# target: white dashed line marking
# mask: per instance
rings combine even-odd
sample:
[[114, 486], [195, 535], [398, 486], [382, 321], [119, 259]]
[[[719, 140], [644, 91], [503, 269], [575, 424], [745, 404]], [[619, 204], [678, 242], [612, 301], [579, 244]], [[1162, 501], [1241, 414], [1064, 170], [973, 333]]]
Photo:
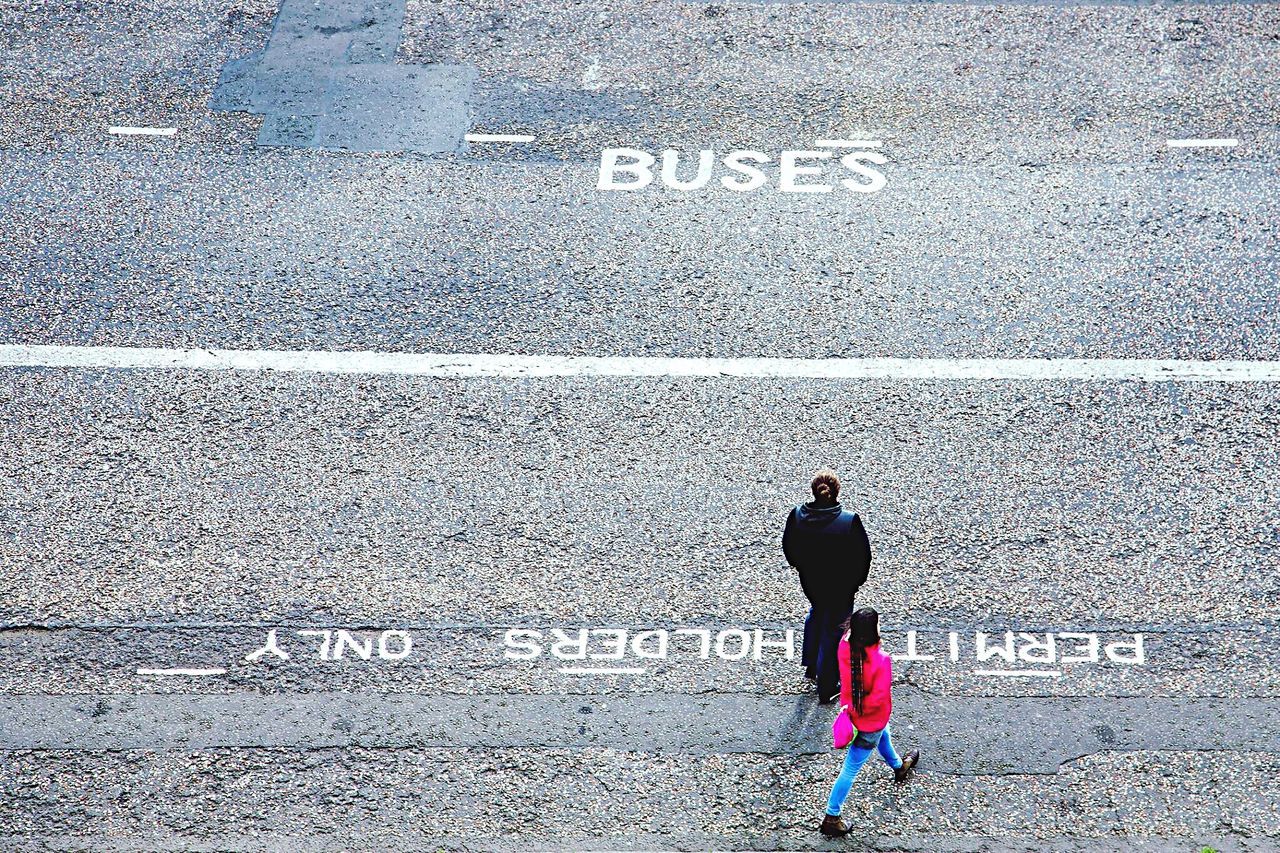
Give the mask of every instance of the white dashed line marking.
[[148, 127], [114, 126], [108, 127], [108, 133], [114, 135], [134, 135], [157, 136], [172, 136], [176, 134], [177, 128], [173, 127], [164, 128]]
[[535, 137], [531, 135], [513, 134], [464, 134], [464, 140], [470, 143], [483, 143], [487, 142], [508, 143], [525, 143], [534, 141]]
[[1059, 670], [975, 670], [973, 675], [984, 676], [1015, 677], [1061, 677], [1063, 673]]
[[877, 148], [883, 145], [882, 141], [877, 140], [841, 139], [819, 139], [814, 142], [816, 147], [843, 147], [866, 148]]
[[1237, 139], [1171, 139], [1166, 142], [1166, 146], [1172, 148], [1213, 147], [1235, 147], [1239, 144]]
[[138, 675], [179, 676], [209, 676], [226, 674], [226, 669], [222, 668], [138, 668], [136, 671]]
[[446, 378], [647, 377], [801, 379], [971, 380], [1034, 380], [1266, 382], [1280, 382], [1280, 361], [1103, 359], [791, 358], [611, 357], [538, 355], [409, 353], [365, 351], [298, 351], [186, 349], [0, 344], [0, 368], [21, 368], [233, 370], [437, 376]]

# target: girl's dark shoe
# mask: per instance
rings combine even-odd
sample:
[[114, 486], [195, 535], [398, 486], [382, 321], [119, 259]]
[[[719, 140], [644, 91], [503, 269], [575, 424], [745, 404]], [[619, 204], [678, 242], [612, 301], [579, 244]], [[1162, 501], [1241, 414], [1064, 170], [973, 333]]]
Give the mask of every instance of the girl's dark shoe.
[[824, 835], [830, 837], [840, 837], [849, 834], [853, 828], [843, 823], [838, 816], [825, 814], [820, 827], [820, 832]]
[[896, 783], [904, 783], [910, 776], [913, 769], [919, 760], [920, 754], [918, 750], [913, 750], [904, 757], [902, 767], [894, 769], [894, 779]]

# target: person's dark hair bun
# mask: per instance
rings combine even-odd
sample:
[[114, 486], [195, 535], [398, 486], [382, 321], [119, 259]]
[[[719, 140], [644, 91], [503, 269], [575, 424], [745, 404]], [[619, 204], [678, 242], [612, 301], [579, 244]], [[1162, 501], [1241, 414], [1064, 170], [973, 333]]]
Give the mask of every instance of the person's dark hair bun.
[[815, 499], [823, 503], [833, 502], [838, 498], [840, 487], [840, 481], [833, 471], [826, 469], [822, 469], [815, 474], [811, 482], [811, 489]]

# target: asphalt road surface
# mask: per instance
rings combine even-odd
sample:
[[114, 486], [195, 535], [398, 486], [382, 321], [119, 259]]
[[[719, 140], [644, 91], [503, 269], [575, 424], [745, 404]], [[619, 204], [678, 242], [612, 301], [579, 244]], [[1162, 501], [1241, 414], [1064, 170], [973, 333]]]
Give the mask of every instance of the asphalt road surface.
[[[1280, 849], [1280, 10], [1263, 3], [468, 2], [413, 0], [7, 0], [0, 5], [0, 850], [222, 851], [751, 849], [1264, 851]], [[895, 666], [894, 741], [925, 756], [910, 784], [869, 761], [845, 806], [856, 834], [832, 843], [815, 831], [842, 756], [797, 660], [803, 598], [778, 546], [784, 517], [821, 466], [835, 467], [870, 533], [875, 561], [859, 602], [879, 608]]]

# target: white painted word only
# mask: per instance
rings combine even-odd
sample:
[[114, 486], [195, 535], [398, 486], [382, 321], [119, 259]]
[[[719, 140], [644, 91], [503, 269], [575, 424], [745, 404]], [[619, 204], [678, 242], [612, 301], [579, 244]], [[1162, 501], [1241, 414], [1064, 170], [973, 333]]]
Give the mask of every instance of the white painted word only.
[[[774, 168], [774, 158], [765, 152], [747, 149], [732, 149], [718, 158], [714, 150], [704, 149], [690, 154], [667, 148], [658, 157], [638, 148], [623, 147], [603, 149], [596, 188], [602, 191], [641, 190], [656, 182], [669, 189], [684, 192], [708, 189], [720, 189], [736, 192], [751, 192], [772, 186], [779, 192], [810, 194], [831, 193], [838, 188], [853, 193], [875, 193], [886, 187], [887, 179], [875, 166], [888, 163], [883, 155], [873, 150], [855, 150], [839, 155], [828, 148], [780, 151]], [[879, 146], [879, 142], [858, 143], [870, 147]], [[833, 145], [845, 141], [823, 141]]]
[[[379, 660], [400, 661], [409, 657], [413, 648], [413, 640], [408, 632], [396, 629], [385, 630], [378, 633], [359, 633], [341, 629], [302, 629], [294, 632], [297, 637], [312, 638], [309, 644], [317, 659], [324, 661], [336, 661], [347, 659], [373, 660], [375, 654]], [[278, 637], [277, 629], [268, 629], [262, 646], [244, 656], [244, 660], [253, 663], [260, 662], [269, 655], [273, 658], [288, 661], [292, 656]]]

